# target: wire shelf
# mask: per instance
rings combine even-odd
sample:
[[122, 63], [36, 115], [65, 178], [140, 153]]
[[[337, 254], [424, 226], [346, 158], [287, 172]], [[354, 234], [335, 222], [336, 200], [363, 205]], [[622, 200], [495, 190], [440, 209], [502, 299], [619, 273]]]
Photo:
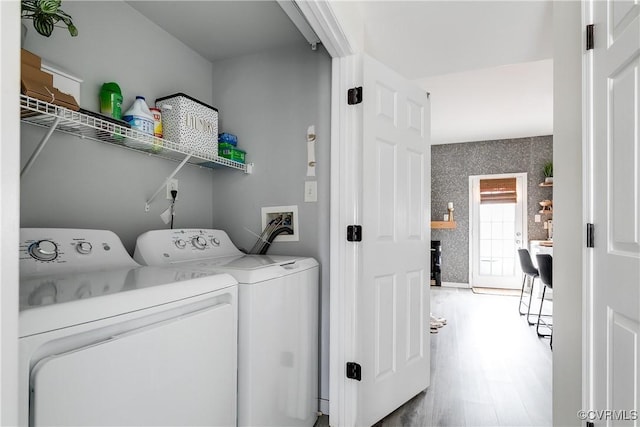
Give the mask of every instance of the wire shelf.
[[121, 147], [143, 152], [163, 158], [181, 162], [189, 155], [188, 163], [203, 167], [212, 168], [219, 165], [247, 172], [247, 165], [217, 156], [203, 153], [197, 153], [185, 149], [180, 145], [165, 139], [155, 137], [109, 121], [80, 112], [74, 111], [40, 100], [20, 94], [21, 116], [21, 121], [31, 124], [47, 128], [55, 126], [55, 130], [83, 138], [116, 145]]

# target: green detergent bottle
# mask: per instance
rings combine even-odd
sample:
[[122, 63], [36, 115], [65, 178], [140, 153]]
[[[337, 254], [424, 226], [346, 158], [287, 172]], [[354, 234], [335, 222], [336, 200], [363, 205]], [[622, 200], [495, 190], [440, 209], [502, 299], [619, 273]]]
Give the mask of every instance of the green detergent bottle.
[[122, 120], [122, 105], [123, 99], [119, 85], [113, 81], [102, 85], [99, 96], [100, 100], [100, 112], [115, 119]]

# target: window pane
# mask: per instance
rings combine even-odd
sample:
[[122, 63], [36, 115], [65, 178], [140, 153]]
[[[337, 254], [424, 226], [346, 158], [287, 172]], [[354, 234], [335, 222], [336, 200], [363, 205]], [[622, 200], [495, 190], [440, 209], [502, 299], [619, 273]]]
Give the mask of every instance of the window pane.
[[480, 241], [480, 257], [483, 258], [490, 258], [492, 253], [491, 248], [491, 240], [487, 239], [483, 239], [481, 240]]
[[480, 275], [486, 276], [491, 274], [491, 262], [487, 261], [481, 260], [479, 264], [480, 264]]
[[502, 274], [502, 268], [503, 264], [501, 258], [495, 258], [492, 260], [491, 267], [491, 275], [496, 276], [501, 276]]

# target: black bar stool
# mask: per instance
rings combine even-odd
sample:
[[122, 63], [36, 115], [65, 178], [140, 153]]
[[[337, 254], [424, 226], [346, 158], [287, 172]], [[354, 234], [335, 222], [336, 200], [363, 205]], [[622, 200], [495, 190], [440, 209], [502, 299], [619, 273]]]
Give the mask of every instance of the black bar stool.
[[[521, 316], [526, 314], [529, 325], [535, 325], [536, 321], [530, 321], [530, 312], [535, 279], [539, 277], [538, 269], [533, 264], [528, 249], [518, 249], [517, 252], [518, 252], [521, 268], [523, 272], [523, 277], [521, 293], [519, 305], [519, 312]], [[525, 286], [527, 279], [531, 281], [531, 286], [529, 294], [529, 302], [527, 303], [523, 301]], [[528, 308], [525, 313], [522, 308], [524, 306]]]
[[[553, 288], [552, 281], [552, 256], [548, 254], [537, 254], [536, 258], [538, 265], [539, 274], [540, 280], [544, 285], [536, 329], [536, 331], [539, 337], [550, 337], [550, 347], [552, 348], [552, 339], [553, 324], [542, 320], [542, 310], [544, 303], [545, 292], [547, 288], [551, 289]], [[542, 325], [547, 328], [550, 332], [547, 334], [540, 332], [540, 326]]]

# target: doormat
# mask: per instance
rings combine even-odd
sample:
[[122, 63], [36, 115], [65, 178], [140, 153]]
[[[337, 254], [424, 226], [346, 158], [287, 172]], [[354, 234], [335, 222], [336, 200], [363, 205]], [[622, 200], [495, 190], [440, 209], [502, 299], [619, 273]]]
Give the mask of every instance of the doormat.
[[505, 296], [520, 296], [521, 290], [515, 289], [490, 288], [480, 287], [472, 287], [472, 292], [478, 294], [500, 295]]

